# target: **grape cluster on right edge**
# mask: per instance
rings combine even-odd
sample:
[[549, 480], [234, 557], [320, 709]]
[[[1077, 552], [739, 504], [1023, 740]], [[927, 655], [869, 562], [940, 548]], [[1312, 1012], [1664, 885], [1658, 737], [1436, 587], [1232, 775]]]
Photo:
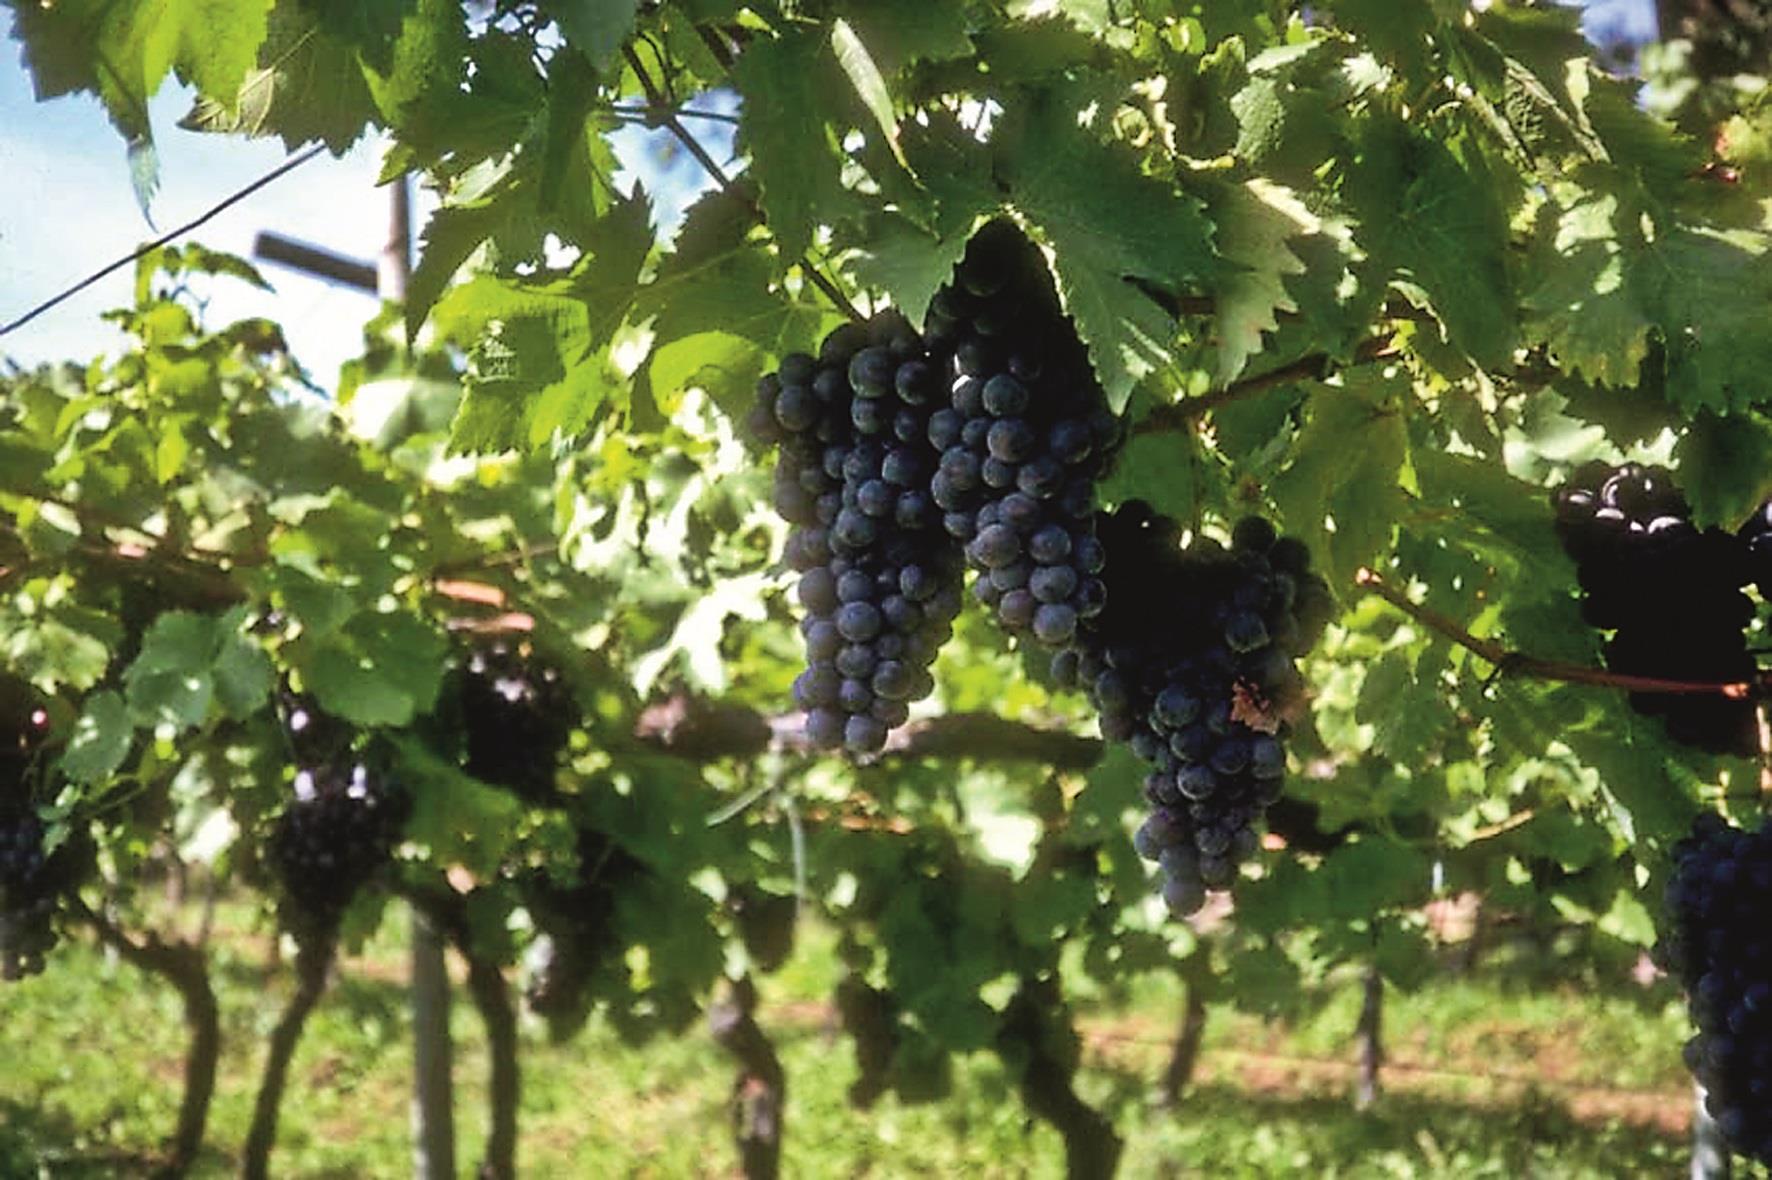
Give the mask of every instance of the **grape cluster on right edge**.
[[1178, 526], [1139, 501], [1129, 501], [1110, 514], [1099, 514], [1096, 530], [1106, 550], [1107, 609], [1080, 629], [1075, 644], [1052, 661], [1055, 680], [1084, 688], [1099, 711], [1104, 738], [1129, 741], [1134, 752], [1153, 767], [1144, 786], [1152, 811], [1134, 839], [1138, 853], [1160, 865], [1165, 903], [1179, 916], [1199, 910], [1209, 890], [1229, 888], [1240, 864], [1258, 847], [1257, 827], [1267, 807], [1280, 797], [1287, 764], [1284, 740], [1290, 720], [1304, 705], [1304, 683], [1294, 661], [1314, 645], [1334, 612], [1328, 584], [1310, 570], [1308, 549], [1295, 538], [1279, 537], [1270, 522], [1252, 515], [1236, 523], [1229, 550], [1203, 536], [1182, 548]]
[[1666, 890], [1668, 929], [1657, 949], [1657, 958], [1684, 986], [1697, 1033], [1685, 1046], [1685, 1061], [1706, 1090], [1706, 1107], [1735, 1151], [1772, 1164], [1772, 983], [1766, 967], [1772, 960], [1772, 930], [1765, 921], [1765, 899], [1772, 894], [1772, 823], [1750, 833], [1735, 828], [1713, 813], [1699, 817], [1690, 836], [1675, 847], [1675, 871]]
[[[1756, 577], [1749, 554], [1765, 551], [1751, 524], [1741, 535], [1693, 526], [1687, 502], [1666, 469], [1629, 463], [1619, 466], [1590, 462], [1552, 494], [1559, 537], [1577, 566], [1586, 622], [1614, 633], [1606, 645], [1606, 665], [1616, 672], [1666, 680], [1721, 683], [1752, 680], [1757, 667], [1746, 646], [1744, 629], [1753, 617], [1753, 604], [1740, 588]], [[1630, 706], [1639, 713], [1660, 718], [1674, 741], [1716, 753], [1751, 756], [1759, 749], [1754, 703], [1717, 694], [1653, 693], [1631, 693]]]

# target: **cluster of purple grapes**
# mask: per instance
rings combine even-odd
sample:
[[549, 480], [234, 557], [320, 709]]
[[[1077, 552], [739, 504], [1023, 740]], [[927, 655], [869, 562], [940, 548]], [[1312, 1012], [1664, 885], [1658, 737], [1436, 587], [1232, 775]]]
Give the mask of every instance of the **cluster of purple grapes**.
[[60, 899], [69, 884], [63, 868], [66, 857], [46, 851], [44, 826], [34, 812], [26, 811], [0, 821], [0, 979], [11, 981], [42, 972], [45, 956], [56, 944], [54, 921]]
[[616, 923], [618, 899], [648, 868], [601, 831], [582, 827], [577, 834], [577, 878], [565, 885], [540, 871], [523, 878], [524, 901], [541, 931], [524, 997], [530, 1009], [548, 1022], [555, 1036], [563, 1038], [575, 1031], [589, 1014], [591, 983], [600, 970], [621, 970], [620, 958], [613, 954], [618, 942]]
[[[1557, 529], [1564, 547], [1574, 561], [1583, 592], [1582, 615], [1594, 627], [1614, 631], [1605, 648], [1608, 667], [1621, 673], [1668, 680], [1721, 683], [1752, 680], [1757, 668], [1746, 647], [1744, 629], [1753, 616], [1753, 604], [1740, 588], [1752, 580], [1753, 522], [1740, 535], [1693, 526], [1687, 502], [1666, 469], [1629, 463], [1617, 467], [1592, 462], [1580, 468], [1552, 495]], [[1704, 693], [1639, 693], [1628, 698], [1635, 712], [1660, 717], [1673, 740], [1717, 753], [1751, 755], [1758, 747], [1753, 702]]]
[[364, 763], [337, 762], [297, 772], [294, 798], [276, 818], [266, 847], [270, 865], [284, 898], [283, 920], [300, 941], [330, 938], [354, 896], [390, 859], [410, 812], [410, 800], [404, 790]]
[[1238, 521], [1229, 550], [1204, 537], [1182, 549], [1178, 527], [1137, 500], [1097, 518], [1097, 532], [1107, 553], [1107, 593], [1114, 607], [1086, 623], [1072, 646], [1054, 656], [1051, 671], [1060, 684], [1084, 688], [1099, 712], [1104, 737], [1127, 742], [1151, 768], [1144, 790], [1152, 811], [1134, 838], [1139, 855], [1157, 861], [1164, 875], [1163, 897], [1174, 913], [1187, 916], [1201, 908], [1208, 890], [1230, 887], [1240, 863], [1258, 848], [1257, 823], [1280, 795], [1286, 767], [1284, 740], [1289, 719], [1303, 705], [1304, 685], [1294, 661], [1314, 645], [1334, 612], [1328, 585], [1309, 569], [1309, 553], [1301, 541], [1280, 537], [1262, 517]]
[[1772, 598], [1772, 499], [1767, 499], [1738, 531], [1737, 536], [1745, 548], [1750, 580], [1754, 582], [1763, 598]]
[[780, 446], [774, 489], [775, 508], [793, 525], [786, 560], [797, 572], [808, 666], [793, 687], [795, 703], [807, 713], [807, 736], [816, 747], [865, 754], [882, 749], [889, 730], [907, 720], [910, 704], [934, 689], [930, 669], [962, 605], [958, 544], [946, 534], [929, 489], [937, 456], [929, 440], [931, 418], [945, 400], [944, 365], [902, 317], [888, 312], [863, 325], [845, 325], [824, 340], [818, 358], [794, 353], [759, 383], [758, 402], [748, 424], [754, 437]]
[[964, 543], [967, 563], [977, 574], [972, 590], [1008, 631], [1056, 648], [1071, 642], [1080, 623], [1098, 615], [1105, 607], [1104, 552], [1094, 533], [1094, 487], [1121, 438], [1120, 420], [1110, 412], [1082, 344], [1064, 316], [1040, 253], [1014, 226], [998, 220], [982, 228], [970, 242], [952, 283], [933, 298], [925, 332], [932, 347], [952, 356], [948, 405], [930, 419], [929, 440], [941, 453], [929, 490], [947, 532]]
[[0, 684], [0, 978], [10, 981], [41, 972], [46, 954], [56, 945], [54, 922], [61, 898], [77, 884], [72, 850], [66, 843], [53, 852], [46, 848], [46, 830], [32, 805], [32, 769], [49, 735], [49, 714], [24, 685], [9, 680]]
[[1772, 939], [1764, 920], [1764, 901], [1772, 889], [1772, 824], [1763, 823], [1757, 833], [1738, 830], [1715, 814], [1704, 814], [1675, 849], [1675, 870], [1665, 892], [1667, 927], [1656, 957], [1684, 985], [1697, 1034], [1685, 1045], [1685, 1062], [1706, 1088], [1706, 1107], [1735, 1151], [1772, 1164], [1772, 982], [1765, 966], [1772, 958]]
[[553, 798], [557, 763], [580, 716], [574, 694], [559, 669], [503, 637], [473, 644], [458, 667], [450, 706], [460, 711], [457, 719], [464, 770], [478, 779], [507, 789], [532, 802], [546, 802]]
[[973, 235], [952, 283], [935, 294], [921, 335], [895, 312], [839, 329], [824, 341], [818, 356], [792, 355], [761, 381], [748, 429], [757, 440], [779, 446], [773, 497], [778, 510], [793, 526], [786, 557], [798, 572], [808, 666], [793, 688], [813, 745], [871, 754], [933, 687], [931, 666], [961, 607], [966, 566], [975, 571], [974, 591], [1011, 633], [1060, 648], [1105, 607], [1104, 553], [1093, 533], [1093, 491], [1121, 435], [1037, 250], [1011, 223], [997, 220]]

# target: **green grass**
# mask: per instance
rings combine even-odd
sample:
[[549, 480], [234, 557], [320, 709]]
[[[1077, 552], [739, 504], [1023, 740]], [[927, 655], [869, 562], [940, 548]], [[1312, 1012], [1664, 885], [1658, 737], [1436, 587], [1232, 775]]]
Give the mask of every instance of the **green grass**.
[[[1349, 1032], [1358, 1006], [1357, 987], [1340, 987], [1311, 1018], [1287, 1027], [1215, 1009], [1197, 1085], [1178, 1112], [1157, 1111], [1148, 1100], [1172, 1035], [1179, 994], [1164, 981], [1142, 983], [1125, 1010], [1090, 1010], [1083, 1096], [1112, 1114], [1127, 1142], [1123, 1176], [1594, 1177], [1671, 1174], [1683, 1167], [1685, 1144], [1676, 1126], [1626, 1122], [1607, 1097], [1621, 1088], [1653, 1092], [1624, 1097], [1681, 1111], [1688, 1092], [1678, 1059], [1680, 1021], [1618, 996], [1512, 989], [1481, 978], [1442, 981], [1414, 996], [1393, 995], [1385, 1013], [1392, 1059], [1407, 1067], [1387, 1075], [1387, 1093], [1374, 1112], [1355, 1113], [1348, 1099]], [[132, 1175], [129, 1159], [152, 1152], [175, 1118], [183, 1043], [178, 1001], [166, 987], [78, 942], [62, 947], [43, 976], [0, 989], [0, 1177]], [[909, 1176], [1062, 1177], [1062, 1143], [1048, 1127], [1030, 1124], [1010, 1082], [992, 1057], [964, 1061], [949, 1101], [911, 1108], [888, 1099], [864, 1113], [846, 1105], [853, 1056], [820, 1007], [835, 973], [830, 938], [814, 931], [790, 966], [766, 984], [760, 1017], [775, 1035], [790, 1079], [784, 1174], [793, 1177]], [[526, 1176], [734, 1176], [726, 1103], [732, 1067], [701, 1029], [636, 1050], [594, 1022], [577, 1040], [559, 1046], [525, 1023], [521, 1161]], [[390, 921], [364, 955], [350, 959], [310, 1023], [294, 1062], [273, 1167], [285, 1177], [393, 1177], [409, 1172], [407, 1036], [399, 921]], [[224, 1058], [201, 1176], [231, 1175], [246, 1128], [265, 1036], [290, 985], [287, 970], [266, 973], [263, 940], [248, 937], [231, 911], [214, 944], [215, 976], [224, 1011]], [[485, 1054], [475, 1011], [460, 996], [454, 1012], [460, 1165], [467, 1175], [483, 1141]]]

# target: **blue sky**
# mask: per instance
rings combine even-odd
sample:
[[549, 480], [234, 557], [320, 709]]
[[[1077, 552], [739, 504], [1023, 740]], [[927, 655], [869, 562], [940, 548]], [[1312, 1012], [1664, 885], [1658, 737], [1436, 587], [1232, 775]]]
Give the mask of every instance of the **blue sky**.
[[[0, 214], [0, 323], [8, 320], [158, 235], [141, 216], [130, 183], [123, 143], [92, 96], [74, 96], [37, 104], [14, 41], [0, 42], [0, 171], [12, 196]], [[367, 141], [338, 161], [326, 155], [309, 163], [204, 226], [192, 237], [212, 247], [248, 256], [256, 232], [267, 228], [353, 255], [374, 256], [386, 235], [387, 195], [374, 187], [379, 149]], [[161, 232], [190, 219], [286, 158], [279, 141], [206, 136], [175, 127], [190, 106], [190, 94], [169, 81], [150, 106], [160, 156], [162, 184], [151, 210]], [[356, 352], [360, 324], [375, 311], [374, 301], [359, 293], [266, 266], [275, 295], [258, 293], [236, 283], [217, 290], [212, 312], [219, 321], [260, 314], [282, 320], [297, 356], [330, 386], [341, 361]], [[130, 301], [134, 272], [129, 267], [0, 340], [0, 355], [25, 363], [64, 359], [84, 360], [116, 345], [120, 336], [97, 314]], [[0, 33], [10, 34], [10, 15], [0, 10]]]
[[[191, 92], [170, 79], [150, 105], [160, 160], [161, 187], [152, 204], [153, 228], [144, 220], [130, 185], [124, 145], [93, 96], [77, 95], [37, 104], [11, 35], [10, 10], [0, 8], [0, 172], [12, 196], [0, 212], [0, 323], [4, 323], [176, 225], [181, 225], [285, 160], [281, 142], [180, 131], [176, 123], [191, 108]], [[185, 239], [249, 257], [256, 233], [268, 229], [351, 256], [373, 258], [387, 237], [387, 190], [375, 187], [381, 143], [368, 137], [339, 159], [323, 154], [223, 213]], [[378, 307], [367, 295], [269, 264], [260, 264], [275, 293], [260, 293], [240, 283], [217, 283], [207, 313], [216, 325], [252, 315], [279, 319], [296, 356], [323, 387], [334, 385], [340, 364], [359, 352], [361, 325]], [[98, 314], [130, 302], [134, 268], [126, 268], [0, 340], [0, 357], [26, 364], [67, 359], [84, 360], [120, 345], [121, 335]], [[699, 190], [700, 175], [687, 157], [653, 167], [660, 133], [635, 128], [616, 135], [622, 155], [641, 170], [662, 222], [672, 225]], [[721, 124], [703, 124], [696, 129], [719, 158], [729, 151], [729, 131]], [[416, 235], [436, 200], [415, 188]], [[697, 104], [731, 111], [730, 102]]]
[[[0, 10], [0, 173], [12, 195], [0, 213], [0, 324], [158, 235], [144, 220], [132, 194], [122, 142], [92, 96], [73, 96], [38, 104], [10, 36], [10, 10]], [[208, 246], [248, 256], [256, 232], [267, 229], [366, 259], [379, 251], [386, 232], [387, 194], [374, 186], [381, 145], [366, 139], [339, 160], [328, 156], [312, 161], [214, 219], [192, 236]], [[150, 105], [159, 150], [161, 186], [151, 209], [159, 230], [182, 224], [285, 159], [280, 141], [200, 135], [175, 126], [191, 105], [191, 93], [170, 80]], [[322, 386], [334, 384], [339, 364], [358, 352], [361, 323], [376, 311], [372, 298], [267, 264], [273, 295], [234, 284], [216, 288], [209, 312], [215, 323], [258, 314], [282, 321], [294, 352]], [[129, 301], [133, 276], [127, 268], [0, 341], [0, 356], [26, 364], [59, 359], [84, 360], [118, 345], [119, 335], [97, 315]], [[681, 156], [661, 170], [647, 147], [665, 133], [632, 129], [618, 137], [625, 157], [641, 173], [666, 225], [673, 222], [701, 184], [692, 162]], [[1656, 27], [1652, 0], [1588, 0], [1586, 25], [1592, 37], [1651, 40]], [[701, 124], [696, 132], [711, 142], [723, 125]], [[419, 194], [418, 225], [434, 202]]]

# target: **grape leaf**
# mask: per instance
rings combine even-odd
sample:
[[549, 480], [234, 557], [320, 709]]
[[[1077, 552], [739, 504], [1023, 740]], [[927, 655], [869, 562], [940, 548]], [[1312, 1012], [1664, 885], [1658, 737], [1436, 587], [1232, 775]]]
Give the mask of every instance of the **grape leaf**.
[[1754, 405], [1772, 356], [1772, 341], [1758, 328], [1772, 299], [1772, 277], [1766, 264], [1772, 237], [1757, 230], [1723, 230], [1695, 224], [1667, 224], [1645, 241], [1638, 212], [1612, 196], [1596, 196], [1570, 204], [1559, 216], [1552, 255], [1540, 269], [1547, 276], [1523, 301], [1534, 315], [1533, 329], [1573, 371], [1614, 386], [1635, 385], [1653, 335], [1665, 343], [1665, 388], [1670, 401], [1688, 412], [1704, 409], [1725, 412]]
[[107, 689], [93, 694], [87, 699], [59, 765], [63, 772], [76, 784], [89, 785], [106, 779], [120, 767], [133, 741], [134, 727], [123, 699], [115, 692]]
[[53, 4], [13, 5], [13, 37], [23, 43], [39, 101], [77, 90], [97, 92], [114, 124], [131, 140], [149, 139], [147, 100], [157, 93], [166, 75], [174, 70], [206, 95], [235, 95], [266, 36], [270, 0], [202, 0], [174, 5], [161, 0], [68, 0]]
[[170, 726], [178, 730], [197, 726], [203, 723], [215, 690], [212, 669], [216, 629], [213, 618], [177, 610], [160, 615], [143, 636], [141, 650], [123, 676], [129, 712], [143, 726]]
[[386, 122], [398, 126], [419, 105], [443, 95], [446, 102], [458, 95], [466, 77], [467, 34], [462, 6], [453, 0], [419, 0], [405, 17], [384, 66], [366, 58], [363, 76], [377, 107]]
[[972, 49], [966, 15], [962, 5], [929, 3], [925, 0], [865, 0], [864, 4], [850, 4], [847, 18], [867, 46], [882, 72], [890, 78], [916, 61], [943, 61], [967, 56]]
[[435, 630], [415, 616], [401, 611], [359, 613], [343, 626], [322, 637], [297, 639], [287, 648], [290, 664], [300, 670], [303, 682], [325, 711], [360, 726], [404, 726], [432, 706], [441, 683], [446, 642]]
[[181, 123], [185, 128], [212, 132], [278, 136], [290, 150], [317, 139], [336, 155], [342, 155], [359, 138], [376, 113], [375, 103], [354, 48], [298, 0], [279, 0], [270, 13], [257, 67], [249, 72], [229, 99], [203, 93]]
[[883, 214], [878, 226], [868, 235], [865, 246], [849, 257], [846, 264], [860, 285], [889, 293], [894, 303], [913, 323], [921, 323], [934, 293], [952, 278], [953, 270], [964, 253], [968, 238], [964, 233], [939, 238], [896, 213]]
[[1725, 417], [1707, 413], [1698, 415], [1673, 452], [1679, 461], [1680, 481], [1697, 521], [1733, 530], [1772, 493], [1772, 423], [1760, 413], [1740, 413]]
[[1222, 491], [1222, 476], [1202, 453], [1196, 436], [1191, 432], [1134, 433], [1120, 453], [1099, 491], [1104, 502], [1116, 503], [1134, 499], [1144, 500], [1159, 512], [1179, 521], [1197, 521], [1203, 504], [1214, 498], [1210, 493]]
[[1424, 902], [1430, 886], [1430, 866], [1426, 857], [1408, 845], [1388, 839], [1367, 838], [1345, 844], [1333, 851], [1320, 869], [1323, 879], [1319, 887], [1330, 901], [1332, 913], [1346, 920], [1365, 921], [1382, 910]]
[[[471, 346], [465, 396], [452, 432], [452, 446], [459, 450], [489, 450], [521, 445], [538, 446], [559, 431], [571, 435], [584, 427], [615, 386], [602, 355], [639, 295], [638, 276], [651, 244], [648, 202], [639, 197], [619, 202], [587, 232], [588, 250], [566, 278], [540, 283], [481, 275], [455, 288], [434, 307], [438, 330]], [[466, 234], [449, 241], [458, 248]]]
[[506, 215], [494, 198], [489, 197], [470, 204], [443, 206], [434, 211], [427, 222], [421, 238], [421, 257], [409, 280], [405, 305], [405, 322], [409, 340], [414, 340], [450, 281]]
[[797, 29], [777, 38], [756, 38], [732, 66], [732, 78], [744, 97], [737, 142], [751, 159], [750, 169], [761, 189], [761, 206], [786, 258], [794, 259], [807, 251], [818, 223], [833, 218], [845, 202], [840, 177], [842, 161], [833, 129], [826, 116], [831, 104], [820, 89], [830, 72], [825, 40], [809, 29]]
[[400, 779], [408, 787], [412, 800], [412, 813], [404, 829], [407, 838], [424, 847], [437, 865], [461, 865], [479, 877], [494, 875], [518, 830], [523, 803], [509, 792], [485, 785], [436, 755], [427, 745], [409, 735], [401, 734], [390, 738]]
[[1379, 118], [1361, 125], [1356, 159], [1349, 165], [1345, 191], [1349, 204], [1363, 224], [1364, 240], [1376, 263], [1410, 277], [1427, 293], [1452, 340], [1480, 364], [1497, 368], [1509, 362], [1517, 334], [1512, 312], [1512, 284], [1507, 265], [1508, 233], [1506, 212], [1500, 204], [1500, 178], [1460, 161], [1444, 143], [1415, 133], [1401, 119]]
[[1199, 202], [1140, 170], [1134, 155], [1101, 142], [1049, 96], [1018, 127], [999, 134], [998, 161], [1016, 202], [1054, 248], [1059, 289], [1085, 343], [1111, 406], [1117, 411], [1125, 407], [1134, 383], [1168, 361], [1176, 327], [1170, 314], [1132, 279], [1141, 279], [1172, 292], [1214, 277], [1219, 266], [1212, 247], [1213, 230]]
[[[1343, 375], [1343, 387], [1318, 386], [1306, 406], [1306, 421], [1295, 448], [1295, 458], [1273, 481], [1270, 492], [1289, 529], [1312, 544], [1332, 585], [1349, 585], [1356, 570], [1387, 547], [1406, 500], [1399, 482], [1409, 449], [1406, 426], [1396, 401], [1403, 384], [1400, 377], [1373, 374], [1370, 370], [1356, 370]], [[1325, 517], [1333, 519], [1333, 531], [1325, 532]]]
[[1110, 0], [1011, 0], [1008, 10], [1013, 17], [1031, 20], [1044, 20], [1056, 12], [1085, 32], [1099, 34], [1110, 26], [1112, 16]]
[[1239, 186], [1226, 185], [1214, 188], [1210, 208], [1220, 254], [1237, 267], [1222, 267], [1213, 288], [1217, 351], [1216, 381], [1226, 385], [1243, 371], [1249, 357], [1261, 351], [1263, 334], [1278, 329], [1277, 311], [1297, 311], [1297, 306], [1285, 288], [1285, 276], [1303, 273], [1305, 265], [1287, 246], [1288, 239], [1318, 231], [1318, 221], [1288, 189], [1258, 180]]
[[634, 27], [638, 9], [638, 0], [549, 0], [545, 7], [550, 10], [572, 45], [582, 53], [592, 66], [600, 70], [606, 68], [618, 53]]
[[1565, 210], [1556, 223], [1554, 238], [1538, 270], [1543, 280], [1521, 298], [1535, 336], [1545, 342], [1563, 365], [1592, 381], [1617, 388], [1635, 386], [1648, 350], [1652, 325], [1632, 291], [1627, 274], [1627, 260], [1611, 229], [1618, 203], [1616, 196], [1598, 194]]
[[[676, 382], [694, 376], [728, 413], [741, 417], [751, 398], [751, 387], [765, 357], [778, 359], [792, 350], [810, 347], [831, 314], [807, 294], [797, 297], [771, 284], [775, 266], [758, 244], [745, 239], [748, 220], [736, 198], [714, 193], [692, 207], [679, 238], [677, 250], [660, 263], [656, 279], [643, 287], [635, 299], [635, 319], [650, 318], [655, 348], [648, 367], [662, 361], [661, 375]], [[673, 393], [677, 390], [655, 381], [660, 391]]]
[[225, 712], [236, 719], [247, 717], [262, 707], [275, 683], [275, 672], [263, 649], [238, 632], [238, 621], [245, 608], [238, 608], [218, 629], [218, 640], [212, 666], [216, 697]]
[[851, 82], [863, 104], [880, 128], [886, 142], [898, 163], [908, 170], [909, 166], [900, 143], [898, 122], [885, 80], [866, 45], [850, 24], [841, 17], [831, 24], [831, 44], [838, 63]]

